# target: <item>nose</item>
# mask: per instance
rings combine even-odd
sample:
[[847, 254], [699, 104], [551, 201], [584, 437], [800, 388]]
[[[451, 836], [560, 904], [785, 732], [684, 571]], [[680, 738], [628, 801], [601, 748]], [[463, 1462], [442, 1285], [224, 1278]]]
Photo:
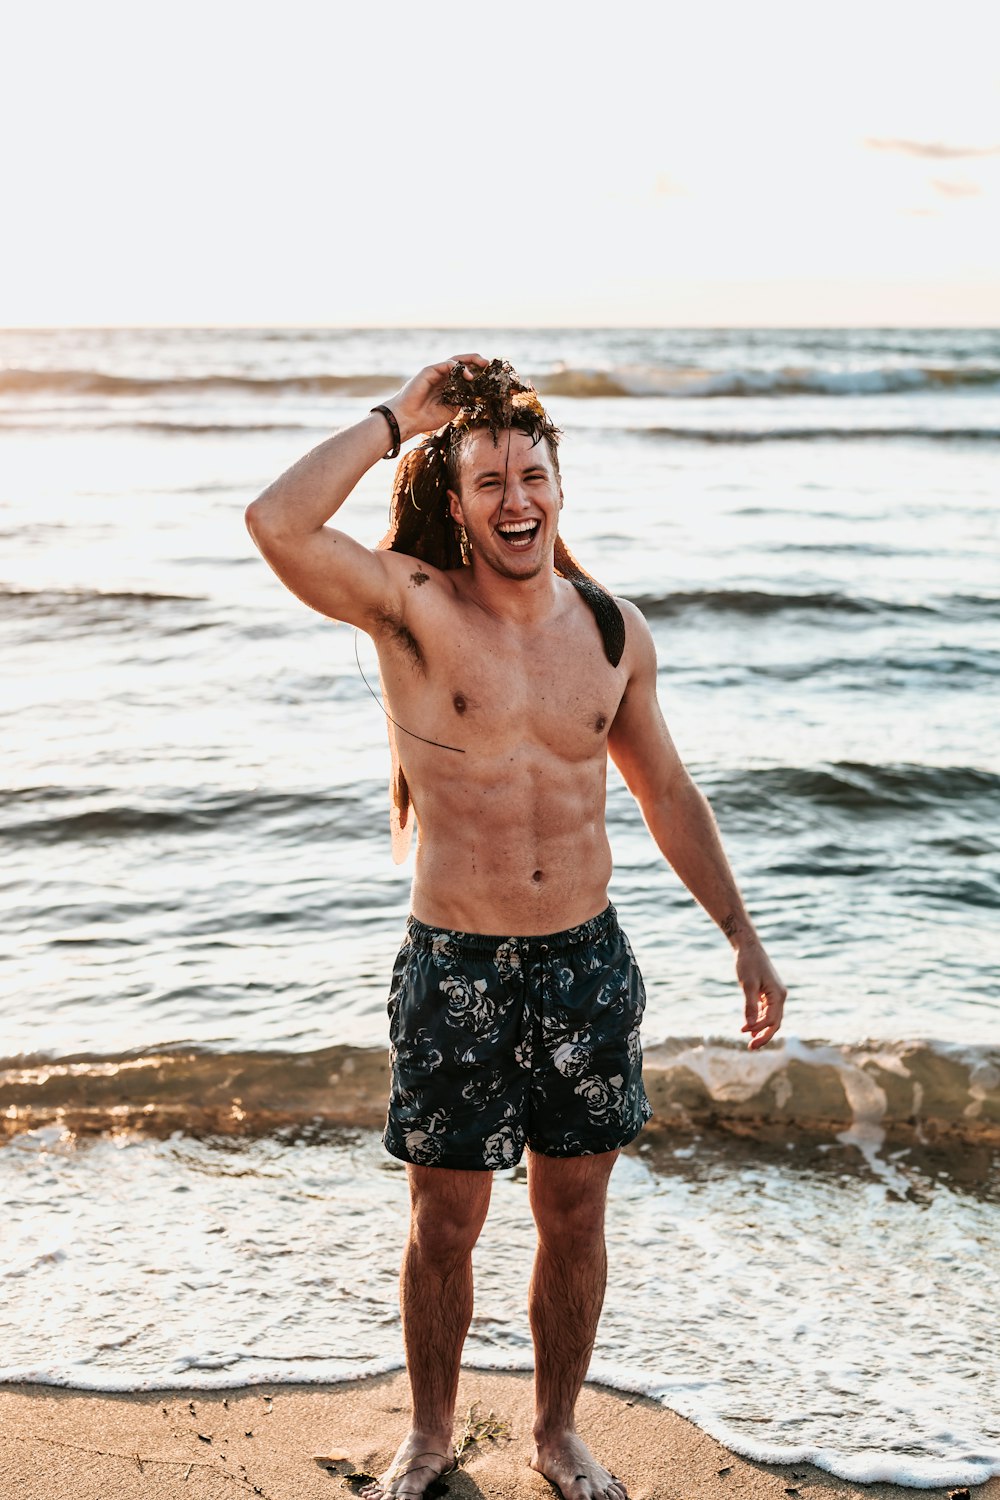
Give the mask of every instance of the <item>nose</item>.
[[527, 510], [530, 506], [530, 501], [525, 484], [516, 476], [509, 476], [504, 497], [504, 510], [516, 509]]

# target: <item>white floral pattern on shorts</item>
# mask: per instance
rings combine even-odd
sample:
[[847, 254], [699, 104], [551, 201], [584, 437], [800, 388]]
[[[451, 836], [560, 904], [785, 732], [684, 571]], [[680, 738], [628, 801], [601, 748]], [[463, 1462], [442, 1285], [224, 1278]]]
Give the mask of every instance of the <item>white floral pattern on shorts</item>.
[[525, 1147], [551, 1156], [578, 1156], [616, 1149], [634, 1138], [652, 1113], [643, 1086], [639, 1029], [646, 1000], [642, 977], [612, 905], [603, 913], [578, 927], [545, 937], [493, 937], [431, 928], [411, 918], [395, 964], [389, 1000], [391, 1089], [384, 1143], [390, 1154], [417, 1164], [489, 1171], [517, 1164]]

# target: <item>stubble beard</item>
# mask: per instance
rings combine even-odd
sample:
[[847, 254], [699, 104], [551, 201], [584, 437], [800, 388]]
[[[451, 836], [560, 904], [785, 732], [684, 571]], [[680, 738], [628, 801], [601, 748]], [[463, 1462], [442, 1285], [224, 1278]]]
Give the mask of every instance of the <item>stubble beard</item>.
[[[512, 581], [530, 581], [547, 571], [554, 571], [553, 548], [549, 548], [530, 571], [522, 571], [508, 565], [506, 559], [499, 553], [492, 557], [487, 558], [481, 550], [478, 555], [479, 561], [495, 573]], [[503, 547], [501, 542], [495, 547]]]

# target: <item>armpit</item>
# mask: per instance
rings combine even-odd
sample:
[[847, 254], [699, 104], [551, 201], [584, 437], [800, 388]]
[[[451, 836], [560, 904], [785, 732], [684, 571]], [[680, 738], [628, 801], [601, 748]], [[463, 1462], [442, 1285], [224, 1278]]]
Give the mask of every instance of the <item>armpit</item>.
[[425, 667], [424, 656], [418, 640], [398, 612], [385, 605], [376, 607], [372, 612], [373, 632], [377, 637], [388, 640], [402, 652], [412, 663], [423, 671]]

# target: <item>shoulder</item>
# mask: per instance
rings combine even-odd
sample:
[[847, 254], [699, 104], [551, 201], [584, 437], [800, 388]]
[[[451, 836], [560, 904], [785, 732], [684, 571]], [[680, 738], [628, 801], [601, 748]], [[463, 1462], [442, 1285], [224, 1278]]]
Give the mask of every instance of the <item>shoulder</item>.
[[627, 636], [634, 635], [648, 639], [651, 643], [652, 638], [645, 617], [636, 604], [626, 597], [618, 596], [612, 596], [622, 614], [626, 624], [626, 630]]
[[386, 586], [382, 595], [371, 600], [364, 627], [375, 640], [386, 637], [405, 645], [409, 654], [423, 660], [426, 654], [426, 644], [446, 626], [447, 617], [456, 602], [458, 592], [452, 571], [438, 568], [411, 555], [379, 548], [376, 553], [383, 567]]
[[456, 594], [455, 576], [454, 571], [440, 568], [405, 553], [379, 549], [377, 554], [382, 562], [396, 597], [405, 609], [412, 603], [418, 607], [443, 598], [454, 598]]
[[630, 683], [633, 678], [651, 675], [655, 680], [656, 668], [656, 651], [649, 625], [641, 611], [632, 601], [623, 597], [613, 596], [625, 622], [626, 644], [622, 664], [628, 675]]

